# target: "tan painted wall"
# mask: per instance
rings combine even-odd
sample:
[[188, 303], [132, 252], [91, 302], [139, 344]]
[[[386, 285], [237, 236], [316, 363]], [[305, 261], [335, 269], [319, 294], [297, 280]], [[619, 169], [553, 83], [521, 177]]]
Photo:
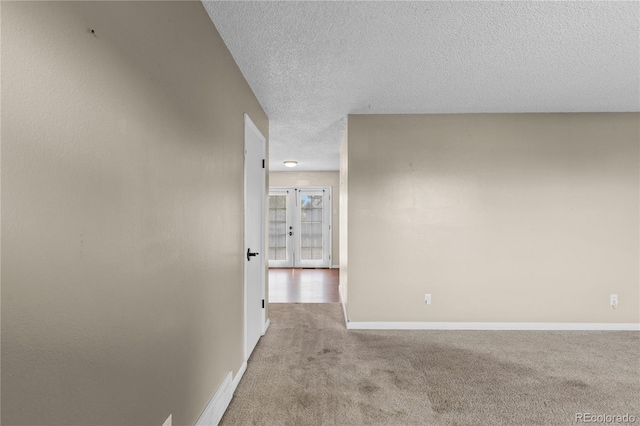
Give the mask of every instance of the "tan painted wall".
[[2, 424], [161, 425], [172, 412], [174, 425], [193, 425], [228, 371], [237, 372], [243, 361], [243, 112], [247, 112], [266, 136], [269, 122], [200, 2], [2, 2], [2, 16]]
[[[348, 258], [349, 262], [348, 313], [351, 321], [601, 322], [639, 323], [639, 169], [640, 115], [636, 113], [610, 114], [351, 115], [349, 119], [348, 140], [349, 204]], [[609, 295], [619, 294], [620, 304], [616, 311], [609, 305]], [[432, 293], [433, 305], [424, 305], [424, 293]]]
[[341, 147], [340, 168], [340, 201], [341, 205], [339, 221], [340, 223], [340, 235], [339, 233], [341, 254], [340, 261], [340, 294], [344, 305], [346, 305], [348, 300], [348, 127], [345, 132]]
[[269, 181], [271, 186], [287, 186], [291, 187], [310, 186], [331, 186], [332, 190], [332, 212], [331, 216], [332, 236], [332, 266], [339, 265], [340, 254], [339, 239], [339, 232], [340, 226], [338, 213], [334, 214], [334, 211], [340, 212], [339, 181], [339, 172], [326, 171], [328, 172], [273, 172], [269, 173]]

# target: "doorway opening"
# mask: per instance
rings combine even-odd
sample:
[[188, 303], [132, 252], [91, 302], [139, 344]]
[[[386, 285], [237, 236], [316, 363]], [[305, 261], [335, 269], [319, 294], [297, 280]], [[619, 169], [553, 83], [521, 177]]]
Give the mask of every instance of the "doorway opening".
[[269, 199], [269, 268], [329, 268], [331, 264], [331, 187], [315, 187], [283, 188], [276, 187], [270, 188]]
[[336, 303], [340, 301], [338, 289], [339, 271], [331, 268], [332, 241], [331, 234], [332, 223], [331, 186], [328, 187], [270, 187], [269, 200], [269, 298], [271, 303]]

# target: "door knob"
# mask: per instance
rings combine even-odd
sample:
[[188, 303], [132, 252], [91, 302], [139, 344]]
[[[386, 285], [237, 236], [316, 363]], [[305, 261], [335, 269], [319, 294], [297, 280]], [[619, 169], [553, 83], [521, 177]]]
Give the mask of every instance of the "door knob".
[[292, 236], [293, 234], [294, 233], [290, 231], [288, 234], [290, 235], [288, 236]]
[[250, 252], [250, 248], [248, 248], [247, 251], [247, 260], [250, 261], [250, 257], [254, 257], [260, 254], [257, 252], [254, 253]]

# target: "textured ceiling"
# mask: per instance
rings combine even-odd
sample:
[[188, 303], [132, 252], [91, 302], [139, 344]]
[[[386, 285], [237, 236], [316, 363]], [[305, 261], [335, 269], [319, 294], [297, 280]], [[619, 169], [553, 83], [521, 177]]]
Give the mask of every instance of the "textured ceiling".
[[270, 119], [270, 152], [271, 170], [284, 170], [282, 162], [288, 159], [300, 161], [297, 170], [339, 170], [339, 151], [347, 113], [444, 113], [640, 111], [640, 2], [366, 2], [338, 2], [204, 1], [206, 9]]

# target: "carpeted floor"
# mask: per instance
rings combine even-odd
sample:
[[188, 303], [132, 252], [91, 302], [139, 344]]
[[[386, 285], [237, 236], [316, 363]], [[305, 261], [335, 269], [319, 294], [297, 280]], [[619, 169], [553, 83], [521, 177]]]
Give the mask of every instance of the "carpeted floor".
[[632, 414], [640, 421], [640, 332], [444, 331], [346, 331], [340, 304], [270, 304], [271, 327], [257, 346], [221, 424], [230, 425], [562, 425], [575, 424], [575, 413], [610, 414]]

